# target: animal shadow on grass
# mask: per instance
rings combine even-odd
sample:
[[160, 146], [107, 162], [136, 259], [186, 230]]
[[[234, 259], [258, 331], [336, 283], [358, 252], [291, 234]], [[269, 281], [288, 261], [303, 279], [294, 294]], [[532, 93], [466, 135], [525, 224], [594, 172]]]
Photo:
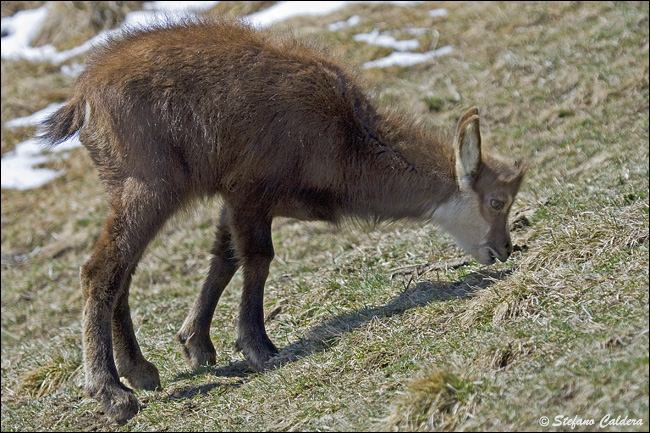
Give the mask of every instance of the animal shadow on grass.
[[[161, 399], [164, 402], [193, 398], [200, 394], [206, 394], [218, 388], [220, 394], [230, 389], [238, 388], [243, 385], [245, 381], [253, 372], [248, 366], [246, 361], [237, 361], [221, 367], [209, 366], [200, 367], [198, 370], [180, 374], [175, 377], [172, 382], [191, 378], [201, 374], [207, 373], [219, 377], [240, 378], [233, 382], [221, 381], [183, 387], [173, 389], [170, 393]], [[143, 403], [147, 404], [144, 398]]]
[[[311, 329], [306, 336], [284, 348], [272, 359], [273, 367], [278, 367], [325, 350], [334, 345], [339, 337], [360, 327], [374, 318], [390, 317], [430, 303], [455, 299], [467, 299], [479, 290], [488, 287], [495, 281], [505, 279], [513, 270], [507, 269], [498, 271], [487, 271], [473, 272], [458, 282], [421, 282], [408, 288], [384, 305], [375, 307], [369, 307], [334, 317]], [[183, 398], [192, 398], [199, 394], [204, 394], [220, 387], [224, 393], [227, 389], [241, 387], [252, 373], [245, 361], [236, 361], [224, 366], [216, 367], [206, 366], [197, 371], [179, 375], [173, 381], [190, 378], [198, 374], [208, 373], [218, 377], [241, 378], [237, 382], [216, 382], [177, 389], [162, 400], [177, 400]]]
[[324, 350], [336, 343], [339, 337], [360, 327], [375, 318], [389, 317], [402, 314], [411, 309], [424, 306], [429, 303], [456, 299], [467, 299], [479, 290], [489, 286], [495, 281], [504, 279], [512, 270], [503, 270], [499, 271], [490, 271], [474, 272], [466, 276], [462, 282], [421, 282], [412, 287], [408, 288], [384, 305], [376, 307], [367, 307], [359, 310], [334, 317], [311, 329], [305, 337], [294, 343], [280, 350], [279, 354], [273, 358], [273, 362], [276, 367], [298, 360]]

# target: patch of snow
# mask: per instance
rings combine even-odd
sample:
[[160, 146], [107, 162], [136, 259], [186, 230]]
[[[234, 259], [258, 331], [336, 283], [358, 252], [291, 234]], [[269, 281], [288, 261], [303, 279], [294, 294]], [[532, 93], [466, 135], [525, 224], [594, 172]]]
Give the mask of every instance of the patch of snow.
[[[219, 2], [213, 1], [154, 1], [143, 3], [143, 10], [135, 11], [128, 13], [119, 29], [108, 30], [97, 35], [79, 46], [60, 52], [51, 45], [36, 47], [30, 46], [30, 42], [38, 32], [49, 11], [48, 5], [35, 9], [20, 11], [10, 17], [2, 18], [2, 42], [1, 57], [5, 59], [23, 58], [34, 61], [49, 61], [58, 65], [77, 55], [85, 53], [94, 46], [101, 45], [112, 35], [130, 27], [146, 27], [158, 24], [179, 21], [195, 15], [197, 12], [209, 9]], [[330, 14], [352, 3], [385, 3], [403, 7], [411, 6], [423, 3], [422, 1], [369, 1], [365, 2], [343, 1], [282, 1], [242, 19], [254, 27], [263, 28], [296, 16], [314, 16]], [[360, 19], [357, 15], [345, 22], [349, 26], [356, 25]]]
[[[0, 161], [1, 177], [1, 188], [25, 190], [39, 187], [63, 174], [63, 172], [45, 168], [36, 168], [36, 166], [47, 162], [51, 158], [43, 152], [48, 149], [52, 152], [64, 152], [82, 146], [76, 134], [58, 145], [53, 147], [46, 147], [39, 139], [33, 138], [17, 144], [14, 150], [5, 153]], [[5, 126], [10, 127], [37, 126], [44, 120], [65, 104], [63, 103], [54, 103], [31, 115], [11, 120], [5, 123]]]
[[264, 28], [281, 21], [298, 16], [317, 16], [329, 14], [346, 6], [350, 2], [346, 1], [305, 1], [303, 2], [281, 1], [265, 9], [245, 17], [244, 21], [257, 28]]
[[[23, 190], [37, 188], [47, 183], [63, 174], [63, 171], [58, 171], [46, 168], [36, 168], [36, 165], [42, 164], [48, 161], [49, 157], [43, 153], [44, 148], [38, 139], [33, 138], [18, 144], [14, 150], [5, 153], [0, 161], [0, 179], [2, 188]], [[77, 137], [75, 135], [51, 150], [59, 152], [72, 149], [81, 145]]]
[[60, 71], [65, 75], [76, 78], [77, 77], [83, 72], [84, 68], [84, 66], [80, 64], [76, 63], [75, 64], [69, 65], [65, 65], [61, 66]]
[[130, 12], [126, 16], [120, 28], [102, 32], [80, 45], [69, 50], [59, 51], [53, 46], [48, 44], [40, 47], [33, 47], [29, 44], [36, 35], [47, 16], [49, 9], [48, 5], [35, 9], [20, 11], [9, 17], [2, 18], [2, 31], [3, 35], [1, 57], [5, 59], [25, 59], [33, 61], [48, 61], [56, 65], [60, 64], [78, 55], [85, 53], [95, 46], [102, 45], [111, 36], [120, 32], [125, 28], [151, 26], [162, 22], [167, 23], [181, 20], [185, 18], [194, 16], [199, 11], [208, 9], [218, 3], [214, 1], [191, 1], [187, 2], [179, 1], [168, 2], [164, 1], [144, 3], [144, 10]]
[[0, 26], [2, 35], [1, 53], [1, 57], [5, 59], [16, 58], [22, 58], [22, 55], [26, 54], [27, 48], [31, 48], [29, 45], [31, 41], [38, 33], [49, 12], [49, 6], [47, 5], [38, 8], [19, 11], [9, 17], [2, 18]]
[[352, 3], [378, 3], [391, 4], [396, 6], [407, 7], [417, 5], [423, 3], [422, 1], [280, 1], [271, 6], [256, 13], [247, 16], [243, 19], [252, 26], [258, 28], [264, 28], [281, 21], [298, 16], [320, 16], [332, 13]]
[[39, 31], [50, 9], [47, 4], [39, 8], [20, 11], [9, 17], [2, 18], [2, 39], [1, 58], [6, 59], [26, 59], [32, 61], [48, 61], [57, 65], [62, 63], [73, 57], [86, 52], [96, 44], [98, 45], [104, 42], [106, 38], [113, 30], [101, 33], [82, 44], [69, 50], [59, 51], [53, 46], [49, 44], [38, 47], [33, 47], [29, 44]]
[[405, 33], [416, 36], [425, 34], [426, 33], [431, 31], [431, 29], [427, 28], [416, 28], [411, 27], [401, 30]]
[[366, 69], [373, 68], [382, 68], [396, 65], [404, 67], [411, 66], [425, 62], [433, 58], [451, 54], [454, 50], [453, 46], [445, 46], [438, 49], [424, 53], [399, 52], [395, 52], [386, 57], [364, 63], [363, 67]]
[[362, 19], [358, 15], [354, 15], [344, 21], [339, 21], [328, 25], [328, 30], [333, 32], [358, 25]]
[[449, 11], [445, 8], [436, 8], [438, 9], [434, 9], [428, 12], [428, 16], [433, 17], [440, 17], [447, 16]]
[[419, 42], [417, 39], [401, 40], [397, 40], [393, 37], [386, 34], [380, 34], [379, 30], [375, 29], [370, 33], [362, 33], [354, 36], [354, 40], [357, 41], [365, 42], [371, 45], [386, 47], [394, 49], [398, 51], [407, 51], [419, 48]]
[[52, 103], [45, 108], [36, 112], [31, 115], [15, 119], [5, 122], [5, 127], [16, 127], [33, 126], [37, 126], [44, 120], [55, 112], [65, 104], [63, 103]]

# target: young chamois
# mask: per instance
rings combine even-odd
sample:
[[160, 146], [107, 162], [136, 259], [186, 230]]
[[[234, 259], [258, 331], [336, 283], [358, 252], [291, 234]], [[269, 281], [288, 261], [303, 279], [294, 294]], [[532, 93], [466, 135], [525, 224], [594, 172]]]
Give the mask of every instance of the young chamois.
[[41, 137], [54, 145], [77, 133], [97, 168], [108, 195], [108, 216], [91, 258], [81, 268], [80, 277], [83, 294], [83, 334], [86, 392], [102, 403], [107, 415], [118, 423], [127, 420], [140, 409], [133, 391], [119, 381], [123, 376], [133, 388], [152, 390], [161, 387], [157, 368], [143, 357], [134, 333], [128, 301], [130, 281], [142, 253], [166, 220], [176, 211], [200, 197], [220, 195], [223, 202], [209, 273], [199, 296], [177, 335], [187, 362], [193, 367], [215, 363], [216, 352], [209, 336], [211, 320], [220, 295], [240, 266], [244, 279], [236, 345], [254, 370], [264, 370], [278, 351], [265, 332], [263, 312], [264, 286], [274, 254], [271, 233], [272, 219], [278, 216], [335, 222], [344, 217], [394, 220], [405, 218], [433, 221], [455, 237], [460, 245], [479, 262], [486, 265], [507, 260], [512, 251], [507, 216], [525, 172], [525, 164], [506, 164], [482, 151], [477, 108], [470, 109], [461, 117], [454, 135], [448, 138], [397, 112], [377, 109], [364, 93], [355, 76], [342, 65], [306, 45], [287, 39], [274, 38], [237, 22], [219, 21], [189, 23], [125, 33], [95, 51], [79, 78], [70, 101], [44, 122]]

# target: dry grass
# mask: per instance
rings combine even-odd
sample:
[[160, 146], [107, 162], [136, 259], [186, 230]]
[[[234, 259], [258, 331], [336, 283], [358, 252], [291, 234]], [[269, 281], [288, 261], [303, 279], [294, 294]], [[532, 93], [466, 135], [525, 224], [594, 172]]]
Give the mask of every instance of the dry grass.
[[46, 20], [32, 42], [33, 46], [40, 46], [48, 44], [54, 45], [58, 50], [66, 50], [80, 45], [102, 31], [118, 27], [128, 12], [141, 9], [143, 1], [63, 1], [61, 2], [50, 2], [51, 9]]
[[[365, 70], [369, 89], [384, 105], [399, 105], [448, 127], [470, 105], [480, 106], [486, 146], [507, 157], [527, 157], [532, 164], [513, 211], [513, 242], [520, 247], [507, 264], [481, 268], [434, 228], [399, 224], [373, 228], [276, 220], [273, 239], [277, 255], [269, 276], [265, 306], [268, 332], [282, 351], [280, 368], [263, 374], [251, 373], [234, 347], [241, 278], [238, 274], [218, 305], [210, 335], [217, 349], [217, 365], [195, 372], [188, 370], [173, 339], [207, 272], [213, 233], [219, 213], [219, 200], [207, 201], [173, 221], [151, 245], [134, 276], [130, 307], [143, 352], [161, 371], [163, 391], [137, 393], [145, 408], [120, 430], [433, 430], [539, 430], [539, 417], [562, 415], [600, 420], [604, 415], [643, 419], [644, 425], [619, 429], [645, 431], [648, 425], [648, 213], [648, 6], [641, 2], [576, 2], [476, 3], [434, 2], [407, 9], [388, 5], [351, 5], [327, 17], [297, 17], [273, 28], [326, 46], [334, 54], [358, 66], [389, 53], [353, 40], [353, 34], [379, 29], [403, 37], [406, 24], [432, 30], [418, 37], [423, 51], [446, 45], [456, 46], [454, 54], [412, 67]], [[36, 191], [2, 191], [2, 430], [110, 430], [94, 401], [83, 397], [80, 387], [81, 337], [78, 268], [89, 256], [106, 212], [98, 178], [83, 148], [50, 165], [67, 173]], [[32, 132], [6, 128], [4, 122], [64, 99], [72, 82], [52, 65], [2, 60], [2, 153]], [[356, 14], [362, 17], [358, 26], [330, 34], [326, 25]], [[230, 14], [244, 14], [265, 4], [232, 3]], [[450, 9], [448, 17], [432, 18], [425, 12], [438, 6]]]
[[46, 2], [42, 1], [1, 1], [0, 14], [2, 18], [12, 15], [18, 11], [28, 9], [36, 8], [41, 6]]
[[[41, 398], [50, 394], [65, 386], [70, 386], [70, 382], [75, 375], [80, 376], [82, 365], [82, 361], [80, 357], [73, 359], [67, 359], [59, 356], [51, 359], [47, 364], [38, 366], [24, 372], [18, 380], [18, 385], [21, 389], [17, 391], [22, 394], [27, 393], [32, 398]], [[78, 379], [76, 383], [82, 383]], [[72, 386], [78, 385], [73, 382]]]
[[[608, 262], [629, 254], [629, 250], [648, 243], [647, 204], [637, 203], [626, 208], [626, 213], [621, 214], [619, 206], [602, 208], [598, 214], [593, 211], [570, 213], [562, 218], [556, 218], [553, 225], [536, 230], [534, 234], [537, 247], [529, 251], [518, 265], [528, 272], [520, 272], [510, 279], [505, 290], [482, 292], [465, 305], [459, 316], [463, 327], [473, 327], [487, 318], [491, 318], [492, 324], [496, 326], [508, 323], [520, 316], [540, 320], [550, 311], [553, 315], [559, 308], [580, 311], [582, 303], [590, 299], [582, 299], [579, 295], [591, 286], [601, 288], [622, 282], [621, 275], [604, 276], [602, 270], [607, 270]], [[644, 263], [635, 263], [633, 267], [642, 267]], [[613, 289], [607, 296], [616, 295]], [[621, 301], [620, 293], [616, 298]]]
[[274, 4], [276, 1], [229, 1], [227, 2], [220, 2], [212, 8], [204, 12], [203, 15], [207, 17], [225, 15], [238, 18], [258, 12]]
[[466, 420], [474, 416], [478, 405], [478, 395], [481, 382], [468, 379], [466, 369], [456, 368], [463, 377], [435, 366], [422, 372], [408, 384], [406, 392], [396, 399], [392, 413], [384, 422], [381, 429], [385, 431], [424, 431], [441, 430], [454, 431]]
[[35, 130], [34, 128], [5, 128], [4, 121], [29, 115], [44, 108], [51, 103], [65, 101], [69, 95], [68, 89], [75, 80], [59, 72], [59, 68], [44, 62], [33, 62], [25, 60], [14, 60], [10, 61], [2, 60], [0, 65], [1, 75], [2, 94], [0, 98], [1, 104], [2, 131], [1, 148], [1, 153], [11, 150], [18, 143], [32, 136]]

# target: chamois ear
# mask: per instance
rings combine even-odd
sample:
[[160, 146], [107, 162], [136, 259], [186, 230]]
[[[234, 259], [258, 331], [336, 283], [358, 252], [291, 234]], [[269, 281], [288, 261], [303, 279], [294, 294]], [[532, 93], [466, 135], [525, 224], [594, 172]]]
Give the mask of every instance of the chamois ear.
[[523, 177], [526, 173], [529, 167], [529, 162], [526, 160], [515, 161], [515, 167], [517, 168], [518, 172], [518, 177]]
[[468, 119], [474, 116], [478, 116], [478, 108], [476, 107], [472, 107], [466, 111], [461, 117], [458, 122], [456, 130], [456, 135], [460, 134], [460, 129]]
[[470, 190], [481, 162], [481, 141], [478, 115], [473, 115], [466, 119], [458, 126], [455, 141], [456, 171], [457, 181], [461, 190]]

